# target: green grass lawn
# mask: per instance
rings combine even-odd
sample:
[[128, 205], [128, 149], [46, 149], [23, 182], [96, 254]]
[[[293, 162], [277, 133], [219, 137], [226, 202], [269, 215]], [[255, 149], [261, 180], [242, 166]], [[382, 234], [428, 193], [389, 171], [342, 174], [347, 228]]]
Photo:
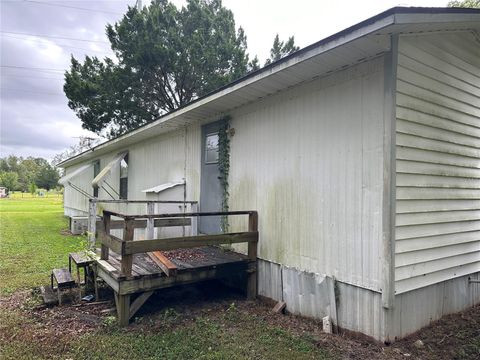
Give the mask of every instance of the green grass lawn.
[[[51, 269], [57, 267], [66, 267], [68, 260], [68, 253], [83, 248], [85, 241], [84, 237], [62, 235], [62, 230], [67, 229], [67, 221], [63, 216], [61, 197], [35, 198], [18, 196], [13, 198], [0, 200], [0, 359], [165, 359], [318, 359], [331, 358], [329, 351], [317, 347], [314, 341], [305, 334], [295, 333], [276, 324], [269, 323], [266, 319], [275, 319], [268, 308], [262, 308], [253, 303], [244, 302], [242, 310], [230, 305], [207, 301], [207, 306], [217, 306], [212, 312], [184, 313], [169, 309], [147, 314], [127, 329], [118, 329], [113, 316], [94, 314], [100, 323], [92, 326], [81, 322], [82, 310], [68, 305], [51, 309], [36, 310], [35, 298], [20, 289], [30, 289], [48, 283]], [[257, 313], [249, 311], [253, 308], [257, 309]]]
[[68, 229], [67, 219], [63, 216], [62, 200], [60, 197], [36, 198], [29, 196], [24, 198], [0, 199], [0, 294], [7, 294], [19, 289], [30, 288], [48, 283], [52, 268], [66, 266], [68, 262], [68, 253], [80, 249], [84, 243], [84, 238], [80, 236], [63, 236], [60, 231]]

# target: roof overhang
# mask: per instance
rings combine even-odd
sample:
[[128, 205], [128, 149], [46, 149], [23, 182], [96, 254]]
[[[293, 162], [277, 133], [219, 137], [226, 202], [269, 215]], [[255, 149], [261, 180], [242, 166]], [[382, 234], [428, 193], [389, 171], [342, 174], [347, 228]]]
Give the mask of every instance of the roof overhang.
[[104, 143], [60, 163], [60, 167], [67, 167], [89, 159], [93, 159], [106, 153], [125, 149], [132, 144], [187, 126], [195, 122], [213, 121], [224, 114], [246, 104], [256, 101], [291, 87], [331, 73], [347, 67], [379, 56], [390, 50], [390, 38], [392, 34], [444, 31], [480, 30], [480, 10], [459, 8], [415, 8], [395, 7], [296, 52], [284, 58], [227, 85], [213, 92], [161, 117], [157, 120]]

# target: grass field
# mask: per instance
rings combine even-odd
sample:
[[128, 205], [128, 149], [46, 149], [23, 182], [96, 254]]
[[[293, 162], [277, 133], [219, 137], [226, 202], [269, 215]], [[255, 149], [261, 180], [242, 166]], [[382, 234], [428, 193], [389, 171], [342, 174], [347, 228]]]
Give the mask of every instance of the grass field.
[[83, 237], [65, 236], [60, 232], [68, 228], [67, 221], [63, 214], [62, 201], [61, 197], [34, 198], [29, 194], [22, 198], [15, 194], [15, 198], [5, 199], [0, 200], [0, 294], [7, 294], [19, 289], [30, 288], [48, 283], [49, 275], [53, 267], [65, 266], [68, 259], [68, 253], [81, 248], [84, 241]]
[[36, 310], [37, 300], [27, 291], [19, 291], [48, 283], [51, 269], [55, 267], [66, 266], [68, 253], [84, 247], [84, 237], [64, 235], [68, 223], [63, 216], [62, 201], [61, 197], [15, 197], [0, 200], [0, 359], [67, 359], [239, 359], [255, 358], [260, 359], [322, 359], [331, 357], [328, 351], [318, 348], [310, 338], [289, 331], [265, 321], [255, 313], [250, 313], [247, 308], [241, 311], [229, 301], [221, 300], [213, 303], [217, 306], [215, 311], [201, 310], [196, 314], [183, 314], [169, 307], [137, 320], [133, 327], [124, 330], [116, 327], [115, 318], [111, 316], [86, 313], [79, 308], [67, 306]]

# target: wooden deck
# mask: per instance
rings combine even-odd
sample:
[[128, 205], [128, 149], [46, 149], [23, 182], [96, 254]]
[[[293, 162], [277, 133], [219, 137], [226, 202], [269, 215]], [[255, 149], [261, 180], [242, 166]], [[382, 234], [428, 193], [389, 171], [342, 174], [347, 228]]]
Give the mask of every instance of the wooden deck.
[[[170, 261], [176, 265], [180, 273], [187, 270], [196, 270], [204, 268], [213, 267], [220, 265], [249, 261], [248, 256], [239, 253], [213, 246], [196, 248], [196, 252], [201, 256], [183, 261], [179, 259], [170, 258]], [[129, 279], [137, 279], [144, 276], [149, 277], [166, 276], [160, 267], [152, 260], [150, 256], [145, 253], [133, 254], [132, 273]], [[116, 269], [110, 275], [118, 280], [127, 278], [121, 272], [121, 259], [120, 255], [110, 251], [110, 255], [107, 262]]]
[[[207, 280], [227, 278], [242, 273], [246, 274], [247, 282], [247, 297], [254, 298], [257, 294], [257, 286], [256, 275], [258, 231], [257, 226], [257, 213], [253, 211], [225, 213], [229, 215], [249, 215], [249, 228], [247, 232], [239, 233], [228, 233], [216, 235], [187, 236], [175, 238], [143, 240], [133, 240], [133, 230], [138, 218], [142, 219], [153, 220], [176, 217], [193, 216], [214, 216], [220, 213], [161, 214], [157, 215], [143, 215], [129, 216], [105, 211], [98, 239], [101, 244], [101, 253], [95, 264], [96, 269], [95, 274], [102, 279], [114, 290], [119, 323], [124, 327], [155, 290], [173, 286], [193, 283]], [[194, 249], [195, 256], [179, 259], [174, 257], [166, 260], [175, 271], [169, 273], [163, 263], [158, 264], [151, 253], [178, 249]], [[112, 216], [124, 218], [124, 238], [120, 239], [110, 234]], [[248, 256], [232, 251], [226, 250], [220, 246], [221, 244], [248, 243]], [[160, 253], [161, 257], [166, 258]]]

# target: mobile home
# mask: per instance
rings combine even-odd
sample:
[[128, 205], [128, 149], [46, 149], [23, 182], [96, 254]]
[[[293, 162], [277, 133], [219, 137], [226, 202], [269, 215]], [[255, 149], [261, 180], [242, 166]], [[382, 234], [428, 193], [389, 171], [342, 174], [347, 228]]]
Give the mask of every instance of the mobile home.
[[[90, 196], [101, 199], [170, 200], [192, 200], [198, 202], [200, 211], [218, 211], [227, 205], [229, 210], [254, 210], [258, 212], [258, 293], [262, 296], [286, 302], [287, 311], [319, 319], [328, 314], [339, 327], [387, 341], [407, 335], [448, 313], [456, 312], [480, 302], [480, 112], [480, 11], [472, 9], [396, 7], [298, 51], [148, 124], [65, 161], [61, 165], [66, 170], [64, 206], [66, 216], [87, 216]], [[222, 231], [221, 218], [199, 221], [198, 232], [207, 234]], [[228, 178], [222, 180], [220, 162], [229, 159]], [[228, 225], [233, 232], [242, 226], [233, 218]], [[104, 204], [97, 212], [113, 208], [119, 204]], [[221, 141], [229, 142], [220, 154]]]

